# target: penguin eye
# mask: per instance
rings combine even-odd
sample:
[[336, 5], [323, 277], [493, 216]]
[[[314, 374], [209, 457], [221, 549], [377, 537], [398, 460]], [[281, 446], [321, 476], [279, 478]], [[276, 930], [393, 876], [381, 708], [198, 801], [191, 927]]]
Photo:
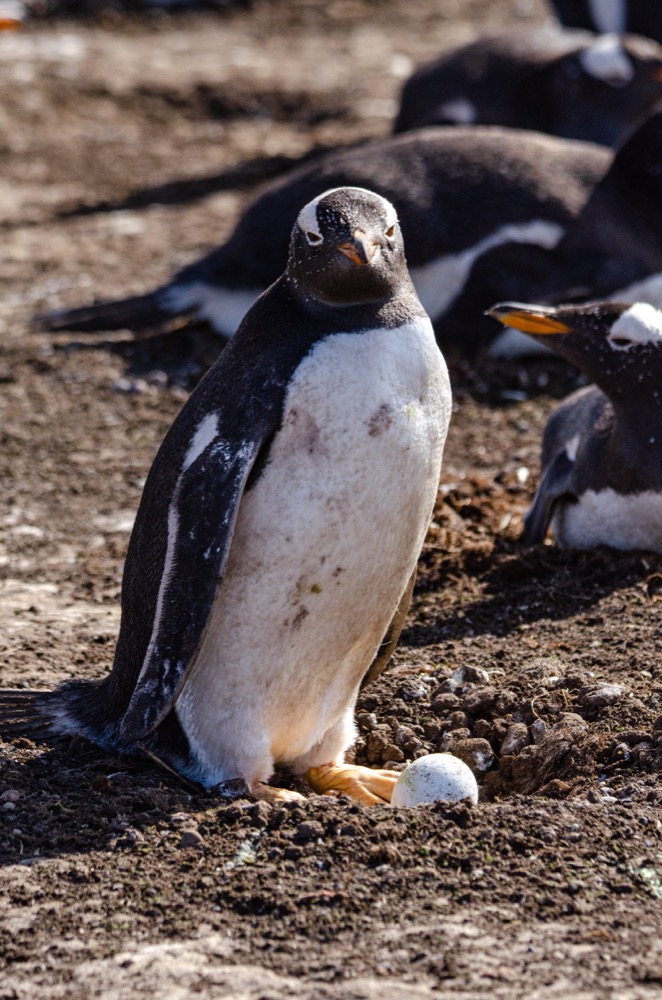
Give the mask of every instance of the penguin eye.
[[306, 231], [305, 234], [306, 238], [311, 245], [317, 245], [321, 243], [323, 238], [320, 234], [313, 231]]
[[395, 233], [395, 225], [393, 224], [386, 230], [385, 234], [387, 238], [391, 239], [394, 237]]

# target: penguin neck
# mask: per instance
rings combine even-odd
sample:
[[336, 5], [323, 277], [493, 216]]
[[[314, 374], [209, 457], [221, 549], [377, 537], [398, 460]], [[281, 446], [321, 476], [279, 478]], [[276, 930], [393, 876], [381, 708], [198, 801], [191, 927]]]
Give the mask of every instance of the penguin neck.
[[[308, 293], [301, 283], [290, 280], [287, 284], [290, 294], [301, 310], [319, 323], [336, 332], [399, 326], [411, 321], [413, 317], [410, 298], [405, 294], [397, 294], [389, 298], [383, 298], [362, 302], [335, 303], [317, 298]], [[419, 307], [420, 314], [423, 315], [423, 308]]]

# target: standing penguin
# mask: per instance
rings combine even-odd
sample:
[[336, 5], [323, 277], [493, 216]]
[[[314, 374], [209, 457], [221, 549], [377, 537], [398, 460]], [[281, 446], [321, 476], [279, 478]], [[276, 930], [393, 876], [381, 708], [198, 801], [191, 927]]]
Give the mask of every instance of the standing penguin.
[[578, 367], [594, 384], [572, 393], [551, 415], [543, 436], [541, 480], [525, 522], [523, 539], [526, 544], [542, 543], [550, 526], [559, 545], [586, 549], [602, 544], [621, 549], [647, 549], [662, 553], [662, 313], [648, 303], [627, 304], [605, 301], [579, 306], [547, 307], [514, 303], [497, 304], [489, 312], [494, 318], [548, 344], [556, 353]]
[[148, 476], [129, 546], [122, 587], [122, 618], [112, 673], [102, 681], [74, 680], [49, 693], [0, 692], [0, 725], [16, 729], [31, 710], [49, 721], [52, 733], [83, 735], [105, 748], [131, 752], [141, 746], [204, 787], [278, 798], [282, 791], [264, 785], [279, 764], [305, 776], [315, 791], [343, 791], [366, 803], [389, 800], [397, 774], [343, 764], [344, 754], [355, 738], [354, 707], [362, 680], [377, 673], [397, 637], [436, 495], [451, 403], [447, 370], [408, 274], [396, 211], [384, 198], [361, 188], [341, 188], [325, 192], [301, 209], [293, 230], [287, 271], [261, 296], [222, 355], [190, 397], [163, 442]]

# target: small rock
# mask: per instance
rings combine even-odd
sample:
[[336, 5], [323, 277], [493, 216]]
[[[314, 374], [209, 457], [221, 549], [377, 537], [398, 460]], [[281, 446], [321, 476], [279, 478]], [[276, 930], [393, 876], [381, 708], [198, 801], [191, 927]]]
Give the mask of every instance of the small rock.
[[495, 758], [492, 748], [487, 740], [474, 738], [455, 740], [453, 748], [453, 754], [463, 760], [471, 769], [478, 778], [484, 775], [493, 765]]
[[324, 837], [324, 828], [320, 822], [314, 821], [306, 821], [300, 824], [294, 835], [293, 840], [298, 843], [304, 843], [316, 840]]
[[390, 726], [382, 724], [376, 727], [367, 734], [366, 745], [366, 754], [369, 764], [382, 763], [384, 750], [393, 743], [393, 738]]
[[527, 726], [523, 723], [514, 723], [509, 726], [506, 736], [501, 745], [500, 752], [503, 755], [511, 755], [516, 756], [529, 742], [529, 735]]
[[180, 829], [190, 824], [191, 818], [189, 814], [184, 812], [179, 812], [170, 814], [169, 821], [172, 826]]
[[398, 747], [402, 747], [411, 739], [415, 737], [415, 733], [409, 726], [403, 725], [399, 725], [395, 731], [393, 741]]
[[469, 729], [458, 729], [446, 733], [441, 739], [439, 747], [439, 752], [449, 752], [453, 753], [455, 744], [460, 740], [469, 739], [472, 735]]
[[489, 676], [487, 672], [481, 668], [466, 666], [456, 669], [439, 687], [439, 691], [443, 693], [455, 693], [461, 690], [469, 684], [487, 684], [489, 681]]
[[434, 694], [431, 704], [431, 708], [434, 713], [439, 716], [443, 716], [459, 707], [460, 703], [460, 699], [456, 694], [449, 692], [440, 692]]
[[553, 731], [563, 728], [587, 729], [587, 725], [586, 720], [576, 713], [562, 713], [559, 718], [559, 721], [552, 728]]
[[402, 749], [394, 744], [391, 744], [386, 746], [382, 752], [382, 762], [384, 763], [391, 762], [400, 763], [405, 760], [405, 754]]
[[602, 683], [581, 688], [578, 694], [578, 700], [581, 706], [590, 710], [598, 710], [616, 703], [625, 694], [625, 689], [623, 685], [616, 684]]
[[194, 829], [182, 830], [178, 847], [183, 848], [202, 848], [204, 845], [204, 839], [198, 831]]
[[462, 729], [467, 729], [468, 725], [468, 715], [463, 711], [456, 711], [451, 713], [448, 720], [450, 730], [454, 731]]
[[547, 732], [547, 726], [544, 720], [539, 718], [534, 721], [531, 726], [531, 736], [534, 744], [539, 745], [543, 740]]
[[462, 709], [470, 715], [484, 715], [489, 712], [497, 698], [498, 692], [495, 686], [481, 686], [467, 693], [462, 701]]
[[0, 796], [0, 802], [9, 802], [16, 803], [23, 797], [23, 793], [17, 789], [6, 789]]
[[272, 810], [271, 805], [266, 801], [258, 801], [247, 810], [251, 825], [260, 828], [266, 827], [269, 821]]

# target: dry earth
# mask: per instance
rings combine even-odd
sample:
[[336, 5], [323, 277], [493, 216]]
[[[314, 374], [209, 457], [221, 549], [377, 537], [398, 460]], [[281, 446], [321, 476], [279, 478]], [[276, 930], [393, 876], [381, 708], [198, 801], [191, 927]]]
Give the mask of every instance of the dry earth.
[[[450, 359], [456, 404], [437, 510], [423, 557], [414, 608], [390, 671], [361, 698], [357, 760], [378, 764], [451, 747], [476, 768], [482, 788], [481, 804], [391, 810], [317, 798], [292, 809], [242, 802], [228, 806], [144, 762], [110, 757], [80, 740], [46, 748], [23, 739], [0, 746], [0, 997], [4, 999], [164, 997], [327, 998], [509, 997], [649, 1000], [662, 995], [661, 839], [662, 679], [658, 655], [662, 559], [645, 553], [561, 552], [549, 544], [525, 550], [515, 540], [537, 477], [539, 435], [552, 405], [579, 382], [574, 372], [552, 361], [522, 368]], [[412, 0], [404, 5], [353, 0], [257, 2], [252, 7], [212, 14], [90, 24], [54, 22], [0, 38], [1, 259], [0, 453], [0, 684], [44, 687], [68, 676], [102, 674], [112, 659], [123, 557], [142, 485], [156, 447], [189, 390], [220, 348], [217, 339], [200, 329], [148, 340], [51, 338], [28, 330], [32, 312], [147, 287], [224, 236], [257, 182], [310, 149], [387, 133], [400, 80], [414, 62], [497, 24], [542, 18], [542, 0]]]

